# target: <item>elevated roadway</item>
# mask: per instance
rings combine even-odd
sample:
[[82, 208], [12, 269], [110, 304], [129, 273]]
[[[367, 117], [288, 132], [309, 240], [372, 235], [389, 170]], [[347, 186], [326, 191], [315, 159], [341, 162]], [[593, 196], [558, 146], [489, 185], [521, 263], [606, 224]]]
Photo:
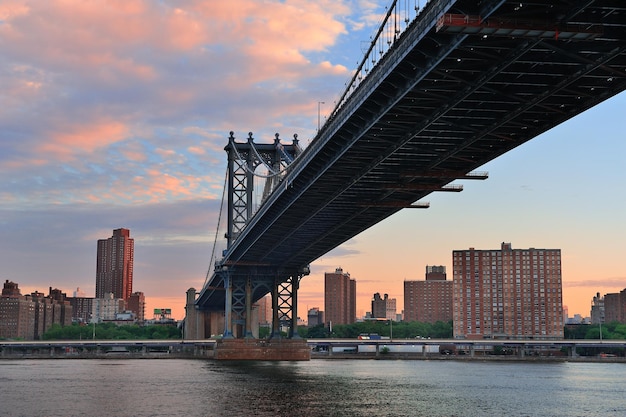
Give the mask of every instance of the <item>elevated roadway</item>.
[[[536, 0], [529, 2], [498, 0], [431, 0], [402, 34], [395, 35], [389, 47], [372, 68], [360, 67], [352, 83], [317, 136], [289, 167], [281, 182], [231, 245], [197, 299], [197, 308], [208, 310], [224, 310], [224, 267], [232, 279], [252, 276], [259, 280], [294, 275], [318, 258], [368, 228], [402, 209], [428, 207], [422, 200], [434, 191], [460, 192], [462, 186], [450, 183], [456, 180], [484, 179], [488, 174], [475, 171], [488, 162], [626, 89], [626, 3], [622, 0]], [[254, 287], [252, 299], [257, 300], [268, 292], [268, 287]]]

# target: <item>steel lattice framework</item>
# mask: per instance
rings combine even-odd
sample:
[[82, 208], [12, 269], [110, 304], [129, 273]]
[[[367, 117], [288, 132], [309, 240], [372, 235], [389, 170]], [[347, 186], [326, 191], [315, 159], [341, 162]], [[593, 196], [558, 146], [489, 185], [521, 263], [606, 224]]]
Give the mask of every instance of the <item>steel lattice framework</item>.
[[[290, 164], [286, 174], [254, 216], [249, 215], [216, 268], [216, 273], [197, 299], [198, 308], [217, 309], [224, 307], [222, 268], [228, 268], [232, 277], [242, 274], [262, 282], [268, 277], [283, 282], [298, 281], [309, 263], [368, 228], [404, 208], [428, 206], [420, 201], [433, 191], [459, 191], [461, 187], [449, 183], [459, 179], [486, 178], [486, 173], [472, 172], [488, 162], [626, 89], [626, 3], [622, 0], [540, 0], [528, 1], [486, 0], [431, 0], [402, 33], [394, 32], [388, 49], [379, 54], [375, 66], [368, 68], [362, 64], [338, 105], [309, 147]], [[251, 297], [256, 300], [268, 291], [260, 288]]]

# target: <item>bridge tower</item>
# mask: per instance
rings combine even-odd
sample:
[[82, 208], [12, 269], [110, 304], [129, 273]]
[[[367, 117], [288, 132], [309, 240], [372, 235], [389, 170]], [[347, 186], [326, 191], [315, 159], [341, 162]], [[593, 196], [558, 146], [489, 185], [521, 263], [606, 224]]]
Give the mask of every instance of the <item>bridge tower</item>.
[[[228, 145], [224, 148], [228, 155], [227, 182], [227, 229], [226, 233], [227, 247], [223, 254], [223, 259], [215, 264], [215, 274], [221, 276], [225, 293], [224, 316], [224, 338], [252, 337], [252, 304], [270, 292], [272, 299], [272, 338], [280, 338], [281, 328], [288, 327], [289, 338], [297, 338], [297, 292], [300, 279], [308, 273], [308, 266], [297, 270], [286, 270], [277, 265], [264, 262], [262, 258], [253, 263], [239, 261], [235, 258], [229, 256], [229, 252], [242, 234], [258, 209], [275, 188], [279, 186], [290, 165], [301, 152], [296, 134], [291, 144], [282, 144], [277, 133], [273, 142], [269, 144], [255, 143], [251, 131], [246, 142], [236, 142], [233, 132], [230, 132]], [[265, 182], [260, 203], [255, 201], [255, 178], [264, 178]], [[267, 169], [267, 174], [260, 173], [257, 169], [263, 166]]]

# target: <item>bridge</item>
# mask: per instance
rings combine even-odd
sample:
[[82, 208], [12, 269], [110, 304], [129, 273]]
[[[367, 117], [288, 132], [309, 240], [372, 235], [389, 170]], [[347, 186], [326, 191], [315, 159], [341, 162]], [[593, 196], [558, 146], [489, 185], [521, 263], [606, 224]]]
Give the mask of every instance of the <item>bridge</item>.
[[[272, 333], [278, 335], [280, 323], [288, 325], [290, 336], [296, 336], [298, 286], [313, 261], [363, 231], [403, 209], [427, 208], [424, 198], [434, 192], [460, 192], [462, 187], [453, 181], [486, 179], [488, 174], [475, 169], [626, 89], [626, 3], [622, 0], [430, 0], [422, 9], [414, 6], [412, 1], [393, 1], [368, 50], [329, 118], [306, 149], [301, 149], [296, 136], [290, 144], [282, 144], [277, 134], [273, 144], [256, 144], [251, 133], [246, 140], [238, 140], [232, 132], [225, 149], [228, 156], [227, 247], [213, 266], [200, 293], [188, 295], [186, 325], [192, 337], [205, 337], [196, 329], [216, 333], [217, 319], [208, 316], [222, 314], [225, 339], [251, 335], [252, 303], [271, 292], [272, 296], [273, 322]], [[260, 165], [268, 169], [263, 202], [258, 208], [252, 207], [253, 178]]]

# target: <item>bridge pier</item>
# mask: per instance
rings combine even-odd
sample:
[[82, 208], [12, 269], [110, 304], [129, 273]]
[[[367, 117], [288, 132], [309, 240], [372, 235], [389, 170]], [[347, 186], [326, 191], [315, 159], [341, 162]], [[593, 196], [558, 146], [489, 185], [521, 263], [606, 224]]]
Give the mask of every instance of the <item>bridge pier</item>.
[[244, 338], [253, 338], [252, 327], [252, 282], [250, 277], [246, 280], [245, 295], [245, 305], [246, 309], [245, 326], [245, 333]]
[[279, 294], [279, 283], [275, 281], [272, 290], [271, 298], [272, 304], [272, 330], [270, 334], [270, 339], [281, 339], [280, 327], [278, 302]]
[[232, 304], [233, 294], [232, 281], [229, 274], [227, 272], [224, 277], [224, 286], [226, 291], [225, 296], [225, 326], [223, 334], [223, 338], [226, 339], [234, 338], [233, 334], [232, 323]]

